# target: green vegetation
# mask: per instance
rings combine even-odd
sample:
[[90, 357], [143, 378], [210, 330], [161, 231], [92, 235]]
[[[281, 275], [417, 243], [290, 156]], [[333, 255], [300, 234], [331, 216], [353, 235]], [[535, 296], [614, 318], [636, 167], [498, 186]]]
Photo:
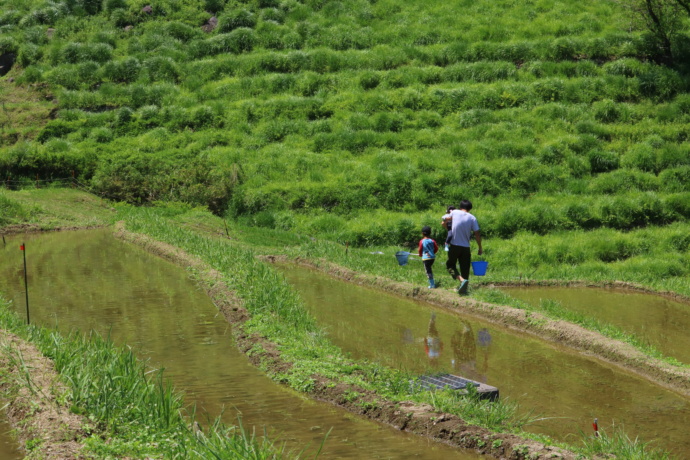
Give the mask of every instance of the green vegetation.
[[620, 429], [614, 429], [610, 435], [603, 431], [599, 431], [599, 436], [591, 438], [583, 435], [584, 443], [584, 447], [582, 453], [588, 458], [614, 451], [616, 452], [616, 458], [624, 460], [641, 460], [645, 459], [666, 460], [670, 458], [668, 454], [654, 447], [649, 443], [642, 442], [638, 439], [631, 439]]
[[[661, 52], [649, 32], [630, 30], [630, 18], [622, 4], [559, 1], [497, 2], [299, 1], [295, 0], [160, 2], [147, 14], [142, 1], [58, 2], [3, 0], [1, 48], [18, 56], [11, 74], [21, 88], [40, 87], [57, 105], [54, 120], [27, 122], [36, 128], [24, 135], [9, 127], [1, 138], [0, 169], [18, 180], [76, 177], [99, 194], [136, 204], [169, 199], [205, 205], [213, 211], [264, 228], [276, 227], [358, 245], [413, 242], [422, 224], [436, 224], [446, 204], [472, 198], [486, 236], [506, 240], [522, 233], [550, 235], [556, 245], [569, 243], [570, 233], [598, 229], [621, 233], [646, 227], [654, 240], [671, 224], [684, 229], [690, 214], [690, 151], [685, 143], [690, 102], [685, 68], [659, 65]], [[659, 257], [646, 247], [634, 254], [605, 251], [593, 258], [605, 262]], [[683, 28], [674, 30], [673, 58], [682, 64], [685, 54]], [[582, 265], [588, 259], [565, 253], [566, 263]], [[666, 271], [687, 275], [687, 266], [680, 261]], [[209, 32], [201, 27], [214, 15], [219, 25]], [[687, 247], [676, 250], [687, 259]]]
[[[36, 345], [42, 353], [55, 363], [55, 368], [69, 388], [67, 399], [73, 413], [87, 415], [92, 431], [85, 441], [86, 452], [96, 458], [181, 458], [200, 459], [217, 458], [217, 452], [225, 452], [224, 458], [250, 458], [255, 459], [282, 458], [286, 452], [266, 439], [258, 439], [244, 431], [241, 426], [229, 428], [216, 419], [204, 431], [194, 420], [194, 415], [186, 412], [181, 395], [173, 391], [160, 372], [153, 373], [125, 347], [117, 348], [108, 340], [95, 335], [87, 337], [77, 334], [66, 337], [48, 329], [25, 325], [9, 308], [5, 301], [0, 301], [0, 327], [15, 333]], [[33, 384], [29, 371], [25, 369], [21, 382], [35, 394], [42, 390]], [[12, 349], [3, 348], [3, 353], [12, 354]]]
[[112, 224], [116, 217], [110, 204], [102, 199], [75, 189], [65, 189], [48, 188], [21, 191], [8, 193], [0, 188], [0, 225], [4, 226], [21, 225], [29, 224], [43, 230], [70, 227], [91, 227]]

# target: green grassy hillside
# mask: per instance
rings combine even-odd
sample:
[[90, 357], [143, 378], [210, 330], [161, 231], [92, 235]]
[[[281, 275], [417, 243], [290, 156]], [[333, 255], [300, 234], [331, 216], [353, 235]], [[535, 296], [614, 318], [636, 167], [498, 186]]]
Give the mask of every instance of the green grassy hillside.
[[[689, 263], [690, 171], [690, 105], [689, 80], [683, 68], [655, 65], [655, 46], [646, 34], [631, 28], [631, 19], [619, 3], [598, 1], [278, 0], [212, 0], [147, 2], [143, 0], [80, 0], [52, 1], [0, 0], [0, 53], [15, 53], [17, 62], [4, 78], [1, 96], [6, 120], [0, 132], [0, 176], [27, 181], [75, 176], [102, 196], [137, 203], [172, 200], [207, 205], [212, 211], [262, 227], [278, 228], [355, 244], [404, 244], [416, 240], [422, 224], [436, 228], [446, 206], [465, 198], [472, 200], [484, 234], [493, 240], [494, 256], [516, 264], [515, 245], [527, 248], [519, 257], [551, 264], [561, 276], [570, 277], [617, 267], [611, 276], [630, 279], [639, 267], [658, 266], [644, 277], [687, 277]], [[8, 104], [22, 90], [41, 103]], [[55, 110], [45, 110], [50, 99]]]

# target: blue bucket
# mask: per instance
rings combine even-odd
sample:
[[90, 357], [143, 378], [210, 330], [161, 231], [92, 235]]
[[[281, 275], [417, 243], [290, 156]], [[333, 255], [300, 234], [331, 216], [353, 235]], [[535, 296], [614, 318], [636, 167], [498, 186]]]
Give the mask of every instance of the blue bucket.
[[407, 264], [410, 253], [408, 252], [400, 251], [395, 254], [395, 256], [400, 266], [403, 266]]
[[486, 273], [488, 265], [488, 262], [484, 261], [476, 261], [471, 263], [474, 275], [477, 276], [484, 276]]

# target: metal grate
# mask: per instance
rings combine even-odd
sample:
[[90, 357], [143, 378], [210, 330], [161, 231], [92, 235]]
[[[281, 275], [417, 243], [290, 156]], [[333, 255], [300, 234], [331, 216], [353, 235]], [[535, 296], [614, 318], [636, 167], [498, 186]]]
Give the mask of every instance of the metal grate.
[[419, 384], [422, 389], [427, 390], [447, 387], [453, 390], [458, 390], [465, 389], [468, 385], [476, 387], [479, 387], [479, 383], [468, 380], [455, 375], [447, 374], [441, 374], [437, 375], [431, 375], [421, 376], [419, 379]]

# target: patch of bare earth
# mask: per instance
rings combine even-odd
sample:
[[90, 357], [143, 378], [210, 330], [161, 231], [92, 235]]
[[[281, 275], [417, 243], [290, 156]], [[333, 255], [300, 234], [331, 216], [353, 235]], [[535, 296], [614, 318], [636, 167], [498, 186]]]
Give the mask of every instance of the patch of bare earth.
[[[355, 386], [334, 381], [314, 374], [315, 385], [310, 394], [313, 398], [341, 407], [349, 411], [376, 421], [388, 424], [400, 430], [418, 434], [456, 447], [474, 449], [480, 453], [502, 459], [552, 459], [556, 458], [569, 459], [577, 458], [573, 453], [514, 435], [495, 433], [483, 428], [467, 424], [457, 416], [438, 412], [431, 406], [408, 402], [398, 403], [386, 400], [372, 392]], [[220, 273], [210, 268], [202, 261], [169, 244], [159, 242], [147, 236], [126, 231], [123, 225], [117, 225], [115, 235], [192, 271], [199, 282], [233, 328], [238, 347], [245, 353], [253, 364], [264, 368], [272, 375], [288, 372], [292, 365], [282, 359], [279, 348], [264, 338], [254, 334], [247, 334], [241, 326], [250, 316], [230, 287], [224, 284]], [[351, 398], [356, 392], [357, 398]]]
[[13, 224], [2, 227], [1, 231], [3, 235], [8, 235], [26, 233], [31, 233], [40, 232], [41, 228], [36, 224]]
[[8, 419], [17, 434], [20, 444], [27, 453], [27, 458], [54, 459], [75, 459], [86, 458], [80, 453], [83, 441], [88, 435], [85, 429], [89, 424], [81, 416], [71, 413], [66, 402], [67, 389], [60, 381], [52, 361], [45, 357], [31, 344], [10, 333], [0, 330], [0, 368], [2, 372], [0, 382]]
[[85, 226], [62, 226], [54, 228], [45, 229], [35, 224], [14, 224], [3, 227], [2, 234], [7, 235], [35, 233], [48, 232], [46, 231], [55, 232], [63, 231], [86, 230], [92, 230], [105, 227], [103, 225]]

